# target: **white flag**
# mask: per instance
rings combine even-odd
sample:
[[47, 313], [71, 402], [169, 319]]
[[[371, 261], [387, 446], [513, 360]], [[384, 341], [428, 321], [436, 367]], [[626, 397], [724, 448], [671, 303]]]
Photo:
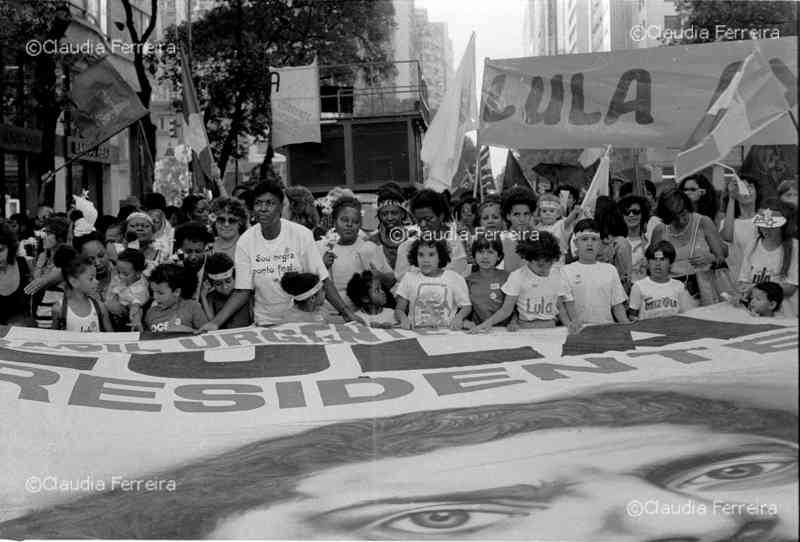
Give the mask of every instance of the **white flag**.
[[457, 170], [461, 156], [464, 136], [469, 131], [478, 129], [475, 71], [475, 34], [473, 33], [459, 65], [453, 84], [448, 90], [423, 140], [421, 158], [430, 170], [425, 183], [425, 187], [440, 191], [451, 188], [453, 177]]
[[585, 196], [581, 205], [582, 210], [586, 216], [593, 217], [597, 198], [602, 195], [609, 196], [609, 183], [610, 155], [611, 145], [607, 146]]
[[270, 83], [272, 87], [270, 97], [272, 113], [271, 135], [273, 148], [281, 147], [290, 144], [308, 142], [321, 143], [320, 114], [319, 73], [316, 58], [313, 63], [307, 66], [280, 68], [271, 68], [271, 73], [277, 74], [277, 78], [271, 77]]
[[578, 159], [578, 161], [582, 167], [587, 168], [591, 166], [595, 162], [602, 156], [605, 149], [602, 147], [589, 147], [584, 149]]

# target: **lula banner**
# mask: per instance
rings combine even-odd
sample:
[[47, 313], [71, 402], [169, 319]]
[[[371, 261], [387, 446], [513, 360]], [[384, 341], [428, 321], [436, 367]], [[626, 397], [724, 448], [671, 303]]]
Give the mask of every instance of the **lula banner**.
[[[630, 147], [680, 148], [688, 141], [699, 120], [723, 92], [753, 49], [753, 41], [730, 41], [710, 44], [665, 47], [587, 54], [491, 60], [485, 61], [480, 117], [480, 133], [481, 143], [521, 149], [540, 148], [580, 148], [605, 146]], [[770, 65], [797, 117], [797, 37], [759, 40], [757, 44]], [[746, 144], [797, 144], [797, 131], [788, 113], [750, 138]]]
[[151, 339], [134, 334], [76, 334], [7, 327], [0, 343], [0, 538], [424, 539], [617, 540], [796, 540], [798, 535], [797, 472], [797, 321], [751, 318], [745, 311], [722, 305], [635, 324], [590, 327], [568, 338], [562, 328], [472, 336], [460, 332], [384, 330], [352, 325], [297, 324]]

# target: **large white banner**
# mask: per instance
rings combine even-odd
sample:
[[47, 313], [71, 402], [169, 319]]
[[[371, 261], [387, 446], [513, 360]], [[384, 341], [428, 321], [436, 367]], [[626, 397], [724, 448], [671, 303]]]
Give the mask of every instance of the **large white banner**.
[[[727, 86], [741, 64], [753, 50], [753, 41], [730, 41], [710, 44], [664, 47], [588, 54], [489, 60], [485, 62], [480, 117], [480, 143], [521, 149], [601, 147], [610, 144], [617, 147], [683, 148], [698, 122]], [[770, 65], [797, 117], [797, 37], [758, 40], [759, 47]], [[796, 144], [798, 132], [787, 114], [748, 140], [746, 144]]]
[[745, 311], [722, 305], [679, 316], [624, 325], [595, 326], [569, 337], [559, 328], [471, 335], [462, 332], [382, 330], [353, 325], [298, 324], [144, 340], [136, 334], [78, 334], [7, 328], [0, 344], [0, 538], [436, 539], [607, 540], [747, 540], [736, 535], [747, 528], [751, 540], [796, 540], [798, 528], [797, 477], [797, 322], [751, 317]]
[[320, 114], [321, 110], [318, 67], [316, 58], [310, 66], [279, 68], [272, 68], [270, 77], [271, 91], [272, 124], [271, 129], [272, 146], [276, 148], [295, 143], [314, 142], [321, 143]]

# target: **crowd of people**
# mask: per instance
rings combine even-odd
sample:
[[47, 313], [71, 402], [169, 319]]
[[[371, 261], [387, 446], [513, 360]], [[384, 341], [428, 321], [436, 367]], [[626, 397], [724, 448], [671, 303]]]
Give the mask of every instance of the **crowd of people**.
[[582, 193], [572, 186], [556, 186], [537, 192], [519, 186], [478, 200], [470, 195], [458, 198], [426, 189], [412, 191], [388, 182], [377, 192], [377, 230], [364, 231], [362, 203], [350, 190], [337, 188], [318, 201], [305, 186], [287, 187], [274, 179], [236, 188], [231, 197], [186, 196], [180, 207], [166, 205], [163, 195], [152, 193], [125, 201], [116, 216], [99, 216], [91, 200], [76, 196], [68, 214], [40, 206], [33, 220], [18, 213], [0, 224], [0, 324], [39, 327], [81, 332], [107, 331], [192, 332], [292, 322], [358, 322], [375, 327], [444, 328], [479, 333], [500, 325], [509, 330], [563, 326], [575, 334], [584, 326], [674, 315], [696, 306], [727, 301], [757, 316], [797, 316], [798, 249], [796, 217], [798, 181], [786, 180], [775, 190], [779, 197], [760, 198], [751, 180], [732, 179], [721, 192], [700, 174], [659, 190], [648, 180], [639, 191], [622, 179], [611, 179], [611, 196], [599, 196], [592, 209], [581, 205]]

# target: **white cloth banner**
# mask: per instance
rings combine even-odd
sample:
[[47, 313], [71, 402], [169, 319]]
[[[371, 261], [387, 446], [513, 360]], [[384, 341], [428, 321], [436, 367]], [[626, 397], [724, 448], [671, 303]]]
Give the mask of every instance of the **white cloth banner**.
[[[702, 117], [727, 86], [741, 64], [753, 50], [753, 41], [746, 40], [584, 54], [487, 60], [484, 69], [481, 106], [480, 143], [519, 149], [550, 149], [600, 147], [610, 144], [619, 148], [635, 147], [682, 148]], [[758, 40], [758, 44], [797, 116], [797, 37]], [[748, 145], [797, 144], [797, 132], [788, 114], [747, 140]]]
[[272, 118], [271, 135], [273, 149], [291, 144], [310, 142], [321, 143], [320, 117], [321, 107], [319, 89], [319, 73], [316, 58], [313, 63], [307, 66], [280, 68], [271, 68], [271, 72], [278, 75], [276, 80], [271, 74], [271, 98]]

